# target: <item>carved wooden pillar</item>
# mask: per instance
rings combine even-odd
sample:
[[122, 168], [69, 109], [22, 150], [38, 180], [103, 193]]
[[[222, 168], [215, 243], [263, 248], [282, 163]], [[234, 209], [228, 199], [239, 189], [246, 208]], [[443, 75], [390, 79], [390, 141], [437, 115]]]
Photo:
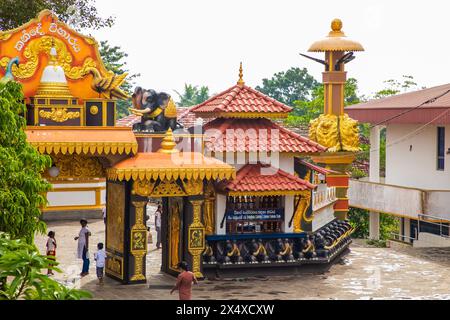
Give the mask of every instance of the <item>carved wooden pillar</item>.
[[146, 278], [145, 274], [146, 266], [147, 240], [147, 229], [145, 223], [145, 215], [147, 200], [145, 198], [138, 201], [132, 201], [133, 208], [130, 211], [130, 221], [134, 220], [134, 223], [131, 228], [130, 233], [130, 251], [132, 258], [130, 261], [130, 282], [145, 282]]
[[199, 196], [194, 197], [189, 197], [189, 210], [186, 211], [187, 215], [185, 217], [186, 224], [187, 230], [187, 238], [185, 243], [187, 243], [187, 250], [188, 254], [185, 256], [187, 261], [191, 266], [192, 271], [197, 278], [203, 278], [202, 269], [202, 255], [205, 248], [205, 228], [201, 220], [202, 214], [203, 204], [204, 200]]

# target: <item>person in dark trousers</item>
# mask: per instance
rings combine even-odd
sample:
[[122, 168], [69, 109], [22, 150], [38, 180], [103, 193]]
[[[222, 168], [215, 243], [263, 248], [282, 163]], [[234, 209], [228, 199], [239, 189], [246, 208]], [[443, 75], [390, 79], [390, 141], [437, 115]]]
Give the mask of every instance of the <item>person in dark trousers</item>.
[[181, 273], [178, 275], [176, 284], [171, 290], [170, 294], [177, 290], [179, 291], [179, 300], [191, 300], [192, 290], [192, 283], [197, 284], [198, 282], [194, 274], [195, 273], [190, 272], [188, 264], [184, 260], [178, 264], [178, 268], [181, 269]]
[[83, 277], [89, 274], [89, 267], [90, 263], [89, 256], [89, 238], [91, 235], [91, 233], [87, 226], [88, 222], [87, 220], [81, 218], [80, 222], [81, 226], [81, 229], [79, 233], [79, 236], [75, 237], [74, 240], [78, 240], [77, 252], [77, 256], [78, 258], [83, 260], [82, 273], [79, 275]]
[[162, 206], [160, 205], [159, 204], [155, 213], [155, 227], [157, 235], [157, 240], [156, 245], [157, 249], [160, 249], [161, 245], [161, 224]]
[[99, 281], [98, 285], [103, 285], [104, 272], [105, 262], [107, 257], [105, 252], [103, 243], [98, 243], [97, 246], [98, 251], [94, 254], [94, 259], [96, 262], [96, 271], [97, 277]]

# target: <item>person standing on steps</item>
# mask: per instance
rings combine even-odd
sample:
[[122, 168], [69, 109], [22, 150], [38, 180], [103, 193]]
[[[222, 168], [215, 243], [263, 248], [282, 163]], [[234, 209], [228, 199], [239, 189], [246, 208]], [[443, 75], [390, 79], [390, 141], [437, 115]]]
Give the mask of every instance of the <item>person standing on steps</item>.
[[80, 219], [81, 229], [79, 233], [79, 236], [75, 237], [74, 240], [78, 240], [77, 252], [77, 256], [78, 258], [83, 260], [82, 273], [79, 275], [83, 277], [89, 274], [89, 267], [90, 263], [89, 256], [89, 238], [91, 235], [91, 233], [87, 226], [88, 222], [88, 221], [84, 219]]

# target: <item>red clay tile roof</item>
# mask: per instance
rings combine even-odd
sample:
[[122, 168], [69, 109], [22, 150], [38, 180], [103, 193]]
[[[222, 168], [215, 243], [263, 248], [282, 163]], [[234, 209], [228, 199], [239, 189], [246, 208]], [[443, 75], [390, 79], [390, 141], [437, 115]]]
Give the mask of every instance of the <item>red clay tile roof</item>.
[[309, 182], [301, 179], [280, 169], [276, 169], [268, 165], [259, 164], [247, 164], [237, 172], [235, 179], [227, 183], [225, 187], [226, 190], [236, 192], [258, 192], [281, 191], [299, 191], [316, 188], [316, 185], [312, 184]]
[[[185, 129], [188, 129], [194, 126], [195, 124], [196, 117], [194, 113], [190, 112], [191, 107], [178, 107], [177, 110], [177, 120], [183, 125]], [[140, 117], [133, 114], [131, 114], [116, 121], [116, 126], [119, 126], [130, 127], [134, 124], [140, 121]], [[211, 119], [204, 118], [204, 123], [208, 122]]]
[[252, 88], [245, 85], [236, 85], [221, 93], [220, 93], [200, 104], [196, 106], [192, 107], [191, 111], [198, 114], [203, 113], [264, 113], [268, 114], [273, 113], [286, 113], [291, 112], [292, 108]]
[[254, 152], [261, 151], [282, 152], [305, 153], [311, 153], [324, 152], [326, 148], [308, 139], [290, 131], [278, 125], [267, 119], [262, 118], [258, 119], [230, 119], [218, 118], [206, 124], [204, 128], [207, 139], [205, 146], [210, 152]]

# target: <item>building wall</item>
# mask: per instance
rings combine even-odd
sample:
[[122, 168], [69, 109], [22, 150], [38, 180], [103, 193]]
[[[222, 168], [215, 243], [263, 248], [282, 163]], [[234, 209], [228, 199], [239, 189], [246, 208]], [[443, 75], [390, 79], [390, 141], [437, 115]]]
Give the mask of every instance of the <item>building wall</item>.
[[[393, 124], [386, 127], [386, 165], [386, 184], [433, 190], [450, 190], [450, 155], [445, 155], [445, 170], [441, 171], [437, 170], [437, 125], [431, 125], [413, 134], [415, 130], [419, 129], [422, 125], [408, 124]], [[447, 125], [445, 131], [445, 151], [450, 147], [450, 126]], [[407, 137], [408, 133], [411, 136]]]
[[52, 184], [52, 190], [47, 193], [48, 206], [43, 211], [62, 211], [85, 210], [90, 210], [101, 209], [101, 207], [105, 205], [106, 195], [106, 186], [105, 182], [95, 182], [77, 183], [70, 182], [66, 183], [56, 183]]

